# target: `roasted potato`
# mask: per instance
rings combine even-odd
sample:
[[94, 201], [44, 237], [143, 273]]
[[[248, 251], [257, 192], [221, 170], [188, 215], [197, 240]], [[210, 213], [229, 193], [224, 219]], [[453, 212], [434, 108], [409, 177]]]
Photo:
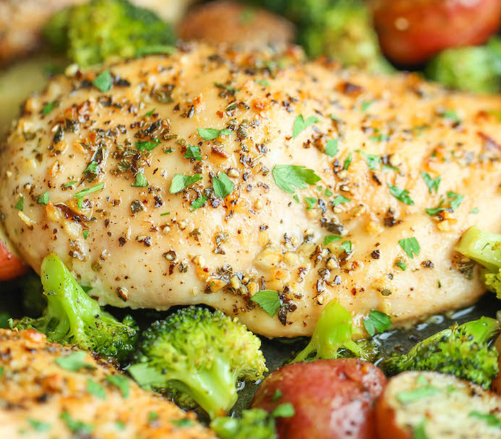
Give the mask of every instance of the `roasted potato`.
[[381, 370], [369, 363], [355, 359], [337, 359], [335, 360], [320, 360], [310, 363], [297, 363], [285, 366], [272, 373], [263, 383], [258, 390], [252, 404], [253, 408], [261, 408], [272, 413], [284, 404], [291, 403], [294, 409], [294, 415], [289, 417], [277, 417], [276, 422], [279, 439], [303, 439], [307, 438], [324, 439], [370, 439], [376, 437], [374, 410], [374, 403], [382, 392], [386, 383], [386, 379]]
[[501, 395], [501, 336], [499, 336], [495, 343], [495, 346], [497, 350], [500, 354], [498, 358], [498, 363], [500, 372], [497, 377], [497, 378], [493, 380], [492, 385], [492, 390]]
[[243, 4], [230, 1], [217, 1], [195, 8], [187, 14], [180, 24], [178, 31], [180, 38], [187, 40], [203, 40], [213, 43], [222, 43], [235, 44], [248, 49], [257, 49], [267, 45], [282, 46], [293, 42], [295, 33], [293, 25], [284, 18], [262, 9], [257, 9]]
[[451, 375], [446, 375], [434, 372], [405, 372], [395, 377], [390, 380], [377, 404], [377, 428], [380, 439], [411, 439], [416, 438], [439, 439], [501, 439], [501, 398], [475, 384], [461, 380]]
[[408, 66], [417, 65], [423, 63], [439, 52], [450, 47], [482, 44], [499, 29], [501, 18], [501, 0], [476, 0], [472, 1], [456, 0], [417, 0], [413, 1], [403, 0], [374, 0], [374, 21], [383, 51], [390, 60], [399, 65]]

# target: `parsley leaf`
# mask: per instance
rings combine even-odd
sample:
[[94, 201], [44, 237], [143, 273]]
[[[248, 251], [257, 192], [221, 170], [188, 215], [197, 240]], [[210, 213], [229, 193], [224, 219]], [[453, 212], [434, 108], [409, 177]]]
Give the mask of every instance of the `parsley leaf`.
[[175, 174], [172, 180], [169, 192], [173, 194], [180, 192], [186, 188], [203, 179], [200, 174], [196, 174], [192, 176], [180, 174]]
[[124, 399], [127, 399], [130, 393], [129, 383], [129, 379], [126, 377], [122, 375], [108, 375], [106, 378], [107, 381], [119, 389]]
[[149, 141], [137, 141], [139, 142], [135, 142], [135, 144], [136, 148], [140, 151], [145, 151], [143, 150], [151, 151], [157, 147], [160, 143], [161, 142]]
[[402, 189], [399, 188], [390, 184], [388, 184], [388, 186], [392, 195], [400, 201], [408, 205], [415, 205], [414, 201], [412, 199], [409, 195], [409, 191]]
[[33, 429], [34, 430], [38, 432], [46, 432], [50, 430], [51, 429], [51, 425], [47, 423], [41, 422], [34, 419], [27, 419], [27, 421]]
[[87, 391], [91, 394], [101, 399], [105, 399], [106, 397], [106, 393], [104, 388], [98, 383], [89, 378], [88, 380], [87, 378]]
[[501, 419], [496, 416], [492, 414], [485, 414], [475, 411], [474, 411], [469, 414], [470, 417], [473, 417], [481, 419], [485, 421], [490, 426], [497, 427], [501, 427]]
[[74, 352], [67, 356], [58, 357], [55, 361], [57, 365], [64, 369], [74, 372], [78, 372], [82, 368], [94, 369], [94, 366], [86, 362], [86, 353], [83, 351]]
[[155, 108], [145, 114], [143, 117], [150, 117], [154, 114], [156, 109]]
[[307, 204], [308, 205], [307, 210], [311, 210], [316, 204], [318, 200], [316, 198], [312, 197], [305, 197], [305, 201]]
[[328, 141], [327, 141], [324, 152], [327, 155], [331, 157], [333, 157], [337, 154], [338, 150], [338, 139], [332, 139]]
[[350, 241], [344, 241], [344, 242], [340, 244], [340, 247], [348, 254], [352, 253], [352, 242]]
[[184, 158], [191, 159], [200, 160], [201, 162], [202, 158], [201, 151], [199, 147], [194, 145], [189, 145], [185, 153]]
[[464, 199], [464, 196], [448, 190], [447, 195], [448, 199], [449, 197], [450, 202], [450, 206], [453, 212], [457, 210], [461, 204]]
[[348, 170], [350, 165], [351, 165], [352, 161], [352, 153], [350, 152], [347, 158], [344, 160], [343, 167], [344, 170]]
[[337, 195], [334, 199], [332, 203], [333, 206], [336, 206], [341, 204], [345, 204], [351, 201], [352, 200], [341, 195]]
[[141, 171], [137, 173], [135, 177], [135, 182], [130, 186], [135, 187], [145, 187], [149, 186], [149, 184], [146, 179], [143, 172]]
[[360, 153], [365, 159], [370, 170], [371, 169], [372, 170], [376, 168], [380, 165], [380, 157], [375, 155], [365, 153], [364, 151], [360, 150], [356, 150], [356, 152]]
[[194, 425], [194, 422], [191, 420], [186, 418], [184, 419], [177, 419], [171, 420], [171, 423], [177, 427], [180, 428], [185, 428], [190, 427]]
[[361, 110], [363, 113], [367, 112], [367, 110], [377, 101], [373, 100], [371, 101], [363, 101], [361, 105]]
[[400, 246], [408, 256], [408, 257], [412, 259], [414, 258], [414, 254], [417, 256], [420, 252], [420, 246], [416, 238], [412, 237], [410, 238], [403, 239], [398, 242]]
[[335, 242], [341, 240], [342, 238], [341, 236], [331, 235], [324, 237], [324, 246], [325, 246], [331, 243], [331, 242]]
[[441, 180], [442, 176], [439, 176], [434, 179], [427, 173], [425, 172], [421, 172], [421, 175], [425, 182], [429, 190], [430, 195], [431, 194], [432, 194], [434, 190], [436, 194], [437, 193]]
[[252, 296], [251, 300], [259, 305], [270, 317], [274, 317], [277, 313], [281, 305], [278, 295], [277, 291], [269, 290], [262, 290]]
[[416, 388], [417, 389], [406, 391], [397, 392], [396, 397], [402, 404], [406, 404], [414, 402], [421, 399], [430, 397], [435, 395], [441, 393], [439, 389], [429, 385], [424, 386]]
[[303, 116], [304, 115], [298, 115], [295, 120], [294, 122], [293, 129], [293, 137], [294, 139], [298, 137], [302, 131], [303, 131], [308, 127], [316, 123], [320, 122], [320, 121], [316, 116], [312, 116], [308, 118], [305, 120]]
[[364, 326], [367, 332], [370, 336], [374, 336], [377, 332], [382, 333], [388, 330], [391, 326], [391, 318], [386, 314], [375, 310], [371, 310], [368, 318], [363, 321]]
[[413, 439], [429, 439], [425, 429], [426, 421], [426, 419], [423, 419], [421, 423], [416, 426], [413, 433]]
[[212, 128], [201, 128], [197, 129], [198, 134], [202, 139], [207, 141], [216, 139], [222, 135], [231, 135], [234, 133], [233, 132], [227, 129], [222, 129], [220, 130]]
[[407, 269], [408, 265], [406, 263], [402, 262], [396, 262], [395, 265], [399, 267], [402, 271], [405, 271]]
[[47, 115], [50, 114], [58, 102], [55, 100], [51, 102], [46, 104], [42, 109], [42, 113], [43, 115]]
[[25, 197], [21, 196], [14, 207], [18, 210], [23, 211], [24, 207], [24, 198]]
[[275, 417], [289, 418], [294, 416], [295, 415], [295, 411], [294, 406], [290, 403], [285, 403], [276, 407], [272, 413], [272, 416]]
[[313, 185], [322, 179], [312, 170], [304, 167], [305, 166], [285, 165], [277, 165], [273, 168], [272, 173], [275, 183], [284, 191], [291, 194], [295, 192], [294, 188], [303, 189], [307, 187], [306, 184]]
[[104, 182], [93, 187], [85, 189], [81, 191], [80, 191], [74, 195], [74, 198], [82, 198], [92, 193], [99, 191], [103, 189], [105, 185]]
[[220, 173], [219, 176], [213, 179], [213, 183], [214, 191], [215, 195], [221, 198], [224, 198], [229, 195], [233, 191], [235, 186], [231, 180], [228, 177], [226, 173]]
[[112, 86], [113, 80], [111, 74], [109, 70], [106, 70], [96, 77], [92, 83], [92, 84], [102, 92], [106, 92], [110, 90]]
[[270, 86], [270, 85], [269, 81], [262, 79], [258, 80], [255, 81], [255, 82], [261, 85], [266, 86]]
[[207, 202], [208, 198], [206, 196], [202, 195], [199, 197], [190, 204], [193, 209], [189, 212], [192, 212], [198, 209], [199, 208], [203, 207], [203, 205]]
[[84, 423], [84, 422], [73, 419], [67, 411], [65, 411], [60, 415], [60, 419], [63, 420], [70, 431], [76, 434], [84, 436], [85, 435], [90, 435], [93, 431], [93, 426], [89, 424]]
[[426, 213], [431, 216], [433, 216], [441, 212], [446, 210], [446, 208], [442, 207], [444, 203], [444, 200], [441, 200], [439, 204], [436, 208], [428, 208], [426, 209]]
[[473, 209], [468, 213], [471, 214], [478, 214], [479, 212], [479, 208], [475, 208]]
[[46, 191], [37, 201], [38, 205], [39, 204], [47, 205], [49, 201], [50, 197], [49, 191]]

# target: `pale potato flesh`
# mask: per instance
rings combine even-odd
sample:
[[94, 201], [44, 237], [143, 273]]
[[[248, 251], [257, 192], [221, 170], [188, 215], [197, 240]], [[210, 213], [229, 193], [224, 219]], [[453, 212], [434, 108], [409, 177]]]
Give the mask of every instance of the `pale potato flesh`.
[[[41, 95], [29, 100], [1, 155], [0, 209], [8, 234], [26, 261], [38, 271], [45, 255], [55, 251], [100, 302], [121, 307], [166, 309], [174, 305], [207, 304], [239, 317], [251, 330], [269, 336], [311, 335], [323, 306], [334, 298], [352, 312], [358, 326], [372, 309], [388, 313], [396, 326], [435, 313], [470, 305], [485, 291], [476, 270], [470, 271], [453, 249], [460, 236], [472, 224], [498, 233], [501, 216], [500, 161], [501, 124], [495, 114], [501, 110], [500, 97], [482, 97], [450, 92], [412, 76], [373, 77], [320, 63], [301, 64], [294, 52], [277, 64], [269, 54], [251, 55], [194, 45], [169, 56], [138, 59], [109, 66], [116, 80], [111, 90], [103, 93], [90, 83], [100, 71], [55, 78]], [[276, 184], [271, 172], [276, 165], [300, 165], [315, 171], [322, 181], [295, 191], [298, 202]], [[250, 299], [259, 290], [278, 290], [282, 306], [272, 318]], [[223, 201], [212, 193], [213, 179], [220, 172], [227, 173], [235, 188]], [[203, 179], [178, 194], [168, 192], [175, 174], [201, 175]], [[82, 176], [100, 144], [103, 156], [98, 177], [90, 183]], [[231, 133], [210, 141], [201, 139], [197, 128], [231, 129]], [[410, 259], [399, 244], [400, 239], [416, 238], [421, 250]], [[407, 190], [414, 205], [405, 204], [390, 193], [389, 185]], [[455, 209], [432, 217], [424, 209], [437, 207], [443, 198], [445, 208], [456, 198]], [[199, 145], [203, 161], [184, 159], [186, 145]], [[437, 193], [428, 191], [422, 173], [442, 178]], [[87, 195], [80, 210], [74, 194], [103, 184], [105, 188]], [[160, 141], [150, 153], [136, 151], [136, 141]], [[333, 158], [324, 152], [327, 141], [337, 138], [339, 151]], [[311, 124], [293, 138], [293, 128], [300, 115]], [[191, 204], [203, 193], [210, 199], [194, 212]], [[326, 235], [343, 234], [342, 239], [324, 246]], [[149, 187], [132, 187], [143, 172]], [[59, 101], [48, 115], [41, 114], [45, 104]], [[333, 207], [338, 195], [351, 200]], [[48, 190], [49, 205], [37, 202]], [[347, 241], [352, 242], [352, 253], [343, 252]], [[122, 158], [127, 147], [135, 157]], [[20, 195], [24, 197], [23, 211], [19, 210]], [[156, 123], [154, 133], [143, 132]], [[457, 196], [448, 191], [464, 196], [459, 206]]]

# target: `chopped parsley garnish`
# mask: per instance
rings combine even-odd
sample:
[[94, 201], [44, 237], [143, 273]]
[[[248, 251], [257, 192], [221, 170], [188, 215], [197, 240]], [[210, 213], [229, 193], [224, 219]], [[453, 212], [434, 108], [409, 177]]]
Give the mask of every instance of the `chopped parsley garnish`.
[[89, 234], [89, 230], [84, 230], [82, 234], [83, 234], [84, 241], [85, 240], [87, 240]]
[[300, 201], [298, 196], [297, 194], [293, 196], [293, 199], [298, 203], [300, 203]]
[[224, 198], [229, 195], [233, 191], [235, 186], [231, 180], [228, 177], [226, 173], [220, 173], [219, 176], [213, 179], [213, 183], [214, 191], [215, 195], [221, 198]]
[[33, 429], [34, 430], [38, 432], [46, 432], [50, 430], [51, 429], [51, 425], [47, 423], [35, 420], [36, 419], [27, 419], [27, 421]]
[[135, 187], [147, 187], [149, 184], [145, 177], [143, 172], [141, 171], [137, 173], [135, 177], [135, 182], [130, 186]]
[[272, 398], [272, 402], [274, 402], [281, 398], [283, 395], [283, 393], [278, 389], [277, 389], [274, 394]]
[[90, 435], [93, 431], [93, 426], [89, 424], [84, 423], [84, 422], [73, 419], [67, 411], [65, 411], [60, 415], [60, 419], [63, 420], [70, 431], [78, 435], [83, 435], [81, 436]]
[[400, 201], [408, 205], [415, 205], [414, 201], [412, 199], [409, 195], [409, 191], [404, 189], [401, 189], [397, 187], [390, 184], [388, 184], [388, 186], [392, 195]]
[[473, 209], [468, 213], [471, 214], [478, 214], [479, 212], [479, 208], [475, 208]]
[[214, 82], [214, 85], [218, 88], [219, 88], [223, 89], [227, 91], [232, 95], [233, 95], [240, 90], [234, 88], [230, 86], [227, 86], [223, 84], [216, 82]]
[[86, 353], [83, 351], [78, 351], [66, 356], [58, 357], [55, 361], [57, 365], [64, 369], [69, 371], [76, 372], [83, 368], [94, 369], [94, 366], [86, 362]]
[[330, 118], [333, 120], [338, 122], [342, 122], [342, 119], [341, 119], [333, 114], [330, 114]]
[[365, 152], [361, 150], [357, 150], [355, 151], [359, 153], [363, 156], [367, 163], [368, 167], [372, 170], [376, 168], [380, 165], [380, 157], [375, 155], [365, 153]]
[[343, 167], [344, 170], [348, 170], [350, 165], [351, 165], [352, 161], [352, 153], [350, 152], [347, 158], [344, 160]]
[[329, 197], [333, 195], [333, 193], [330, 189], [326, 188], [325, 191], [325, 196]]
[[304, 167], [305, 166], [286, 165], [277, 165], [273, 168], [272, 173], [275, 183], [284, 191], [291, 194], [295, 192], [294, 188], [303, 189], [307, 187], [307, 185], [314, 185], [322, 179], [312, 170]]
[[155, 108], [145, 114], [143, 117], [150, 117], [154, 114], [156, 109]]
[[395, 265], [399, 267], [402, 271], [405, 271], [407, 269], [408, 265], [406, 263], [402, 262], [396, 262]]
[[324, 237], [324, 246], [330, 244], [331, 242], [335, 242], [341, 240], [342, 238], [341, 236], [331, 235]]
[[455, 110], [449, 110], [451, 109], [443, 111], [439, 114], [441, 117], [446, 118], [451, 120], [455, 123], [461, 123], [461, 120], [457, 114]]
[[106, 92], [110, 90], [112, 86], [113, 82], [113, 80], [111, 74], [109, 70], [106, 70], [96, 77], [92, 83], [92, 84], [102, 92]]
[[55, 106], [56, 106], [57, 102], [56, 100], [53, 101], [45, 105], [42, 109], [42, 111], [43, 115], [47, 115], [51, 113]]
[[277, 291], [269, 290], [262, 290], [252, 296], [251, 300], [259, 305], [270, 317], [274, 317], [278, 311], [281, 305], [280, 299], [279, 299]]
[[441, 180], [442, 176], [439, 176], [434, 179], [427, 173], [425, 172], [421, 172], [421, 175], [425, 182], [431, 195], [433, 192], [437, 193]]
[[341, 204], [345, 204], [351, 201], [352, 200], [341, 195], [337, 195], [332, 202], [333, 206], [336, 206]]
[[111, 384], [119, 389], [121, 393], [123, 398], [126, 399], [128, 398], [130, 393], [129, 380], [127, 377], [120, 375], [107, 375], [106, 380]]
[[98, 172], [98, 169], [99, 165], [95, 162], [93, 161], [89, 163], [89, 164], [83, 172], [84, 174], [87, 173], [94, 173], [94, 174]]
[[361, 105], [361, 110], [363, 113], [367, 112], [367, 110], [377, 101], [373, 100], [371, 101], [363, 101]]
[[311, 210], [316, 204], [318, 200], [314, 197], [305, 197], [305, 201], [307, 204], [308, 205], [307, 210]]
[[464, 199], [464, 196], [451, 191], [447, 191], [447, 198], [448, 196], [450, 202], [450, 206], [453, 212], [455, 212], [459, 207]]
[[425, 429], [426, 421], [426, 419], [423, 419], [421, 423], [416, 426], [413, 433], [413, 439], [429, 439]]
[[4, 367], [1, 367], [0, 365], [0, 377], [1, 379], [4, 373]]
[[402, 404], [406, 404], [414, 402], [421, 399], [430, 397], [435, 395], [441, 393], [439, 389], [429, 385], [425, 385], [427, 386], [420, 387], [413, 390], [397, 392], [396, 397]]
[[196, 174], [192, 176], [180, 174], [176, 174], [173, 178], [169, 191], [172, 195], [173, 194], [180, 192], [186, 188], [203, 179], [200, 174]]
[[198, 130], [197, 128], [198, 135], [204, 140], [208, 141], [213, 140], [221, 136], [222, 135], [231, 135], [234, 133], [230, 130], [226, 129], [217, 130], [219, 129], [209, 128], [199, 128]]
[[270, 84], [267, 80], [261, 79], [260, 80], [256, 80], [255, 82], [261, 85], [266, 86], [270, 86]]
[[161, 142], [151, 141], [137, 141], [139, 142], [135, 142], [135, 144], [136, 148], [140, 151], [145, 151], [143, 150], [151, 151], [157, 147], [160, 143]]
[[160, 214], [161, 217], [170, 215], [170, 212], [165, 212], [163, 213]]
[[184, 419], [177, 419], [171, 420], [171, 423], [177, 427], [180, 428], [187, 428], [193, 426], [194, 424], [192, 420], [186, 418]]
[[76, 181], [71, 181], [64, 186], [66, 188], [68, 188], [76, 184], [78, 182]]
[[352, 253], [352, 242], [350, 241], [344, 241], [344, 242], [340, 244], [340, 247], [348, 254]]
[[272, 413], [272, 416], [275, 417], [289, 418], [294, 416], [295, 415], [295, 411], [294, 406], [290, 403], [285, 403], [276, 407]]
[[40, 204], [46, 205], [49, 203], [50, 197], [49, 191], [46, 191], [42, 196], [38, 198], [37, 203]]
[[24, 207], [24, 198], [25, 197], [21, 196], [14, 207], [18, 210], [23, 211]]
[[383, 333], [388, 330], [391, 326], [391, 317], [384, 313], [375, 310], [371, 310], [367, 319], [364, 319], [363, 323], [366, 330], [369, 335], [373, 336], [377, 333]]
[[331, 157], [333, 157], [337, 154], [338, 150], [338, 139], [332, 139], [328, 141], [327, 141], [324, 153]]
[[487, 424], [488, 425], [494, 427], [501, 427], [501, 418], [499, 418], [493, 414], [484, 414], [476, 411], [472, 411], [468, 416], [478, 418], [484, 420]]
[[293, 137], [294, 139], [298, 137], [302, 131], [303, 131], [308, 127], [316, 123], [320, 122], [320, 121], [316, 116], [312, 116], [308, 117], [305, 121], [303, 115], [298, 115], [295, 120], [294, 122], [293, 129]]
[[420, 246], [416, 238], [414, 237], [410, 237], [412, 238], [408, 238], [400, 240], [398, 242], [400, 246], [408, 256], [411, 259], [415, 258], [414, 257], [414, 253], [416, 256], [420, 254]]
[[150, 424], [155, 422], [155, 421], [159, 419], [159, 416], [157, 412], [151, 411], [148, 414], [148, 421]]
[[201, 151], [199, 147], [194, 145], [189, 145], [185, 153], [184, 158], [189, 159], [193, 159], [201, 161], [202, 159]]
[[444, 200], [441, 200], [439, 204], [436, 208], [428, 208], [426, 209], [426, 213], [431, 216], [433, 216], [441, 212], [446, 210], [446, 208], [444, 207], [442, 207], [444, 203]]
[[390, 136], [386, 134], [378, 134], [380, 135], [371, 136], [369, 139], [369, 140], [377, 142], [387, 141], [390, 140]]
[[97, 398], [104, 399], [106, 398], [106, 393], [104, 388], [98, 383], [89, 378], [88, 380], [87, 378], [87, 391], [91, 394], [97, 397]]
[[88, 188], [78, 192], [74, 195], [74, 198], [82, 198], [92, 193], [99, 191], [103, 189], [105, 185], [106, 184], [102, 183], [90, 188]]
[[203, 207], [203, 205], [207, 202], [208, 198], [206, 196], [202, 195], [195, 200], [191, 203], [192, 210], [190, 211], [192, 212], [199, 208]]

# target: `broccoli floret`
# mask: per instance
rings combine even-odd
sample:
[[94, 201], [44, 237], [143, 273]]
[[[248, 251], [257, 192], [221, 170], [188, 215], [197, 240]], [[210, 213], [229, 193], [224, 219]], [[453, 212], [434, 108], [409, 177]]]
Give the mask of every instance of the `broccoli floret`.
[[217, 418], [211, 422], [210, 426], [221, 439], [277, 439], [275, 421], [272, 415], [265, 411], [260, 409], [243, 410], [241, 418], [223, 417]]
[[373, 360], [376, 355], [376, 349], [369, 341], [363, 340], [358, 343], [352, 340], [355, 335], [361, 335], [361, 331], [357, 330], [353, 325], [351, 313], [341, 306], [337, 301], [333, 300], [326, 305], [318, 320], [313, 334], [309, 344], [295, 358], [292, 363], [304, 361], [310, 362], [320, 359], [333, 359], [343, 357], [358, 357], [368, 361]]
[[44, 35], [55, 52], [65, 52], [72, 61], [84, 67], [100, 63], [111, 57], [117, 57], [128, 58], [142, 55], [144, 53], [161, 53], [166, 46], [175, 42], [175, 37], [171, 26], [163, 21], [153, 12], [133, 5], [126, 0], [92, 0], [92, 1], [63, 10], [55, 15], [44, 29]]
[[455, 325], [424, 340], [412, 348], [408, 354], [389, 358], [384, 363], [384, 368], [388, 374], [394, 375], [407, 370], [426, 371], [433, 371], [451, 374], [463, 379], [469, 380], [486, 388], [490, 386], [492, 380], [498, 373], [498, 358], [499, 354], [495, 347], [488, 343], [501, 331], [501, 325], [497, 320], [485, 317], [478, 320], [469, 322], [459, 326]]
[[371, 16], [367, 6], [362, 1], [354, 0], [340, 0], [331, 5], [315, 23], [304, 28], [299, 37], [299, 42], [303, 44], [308, 55], [315, 57], [326, 54], [347, 66], [354, 66], [375, 73], [391, 73], [394, 69], [382, 55], [376, 33], [373, 27]]
[[138, 332], [134, 321], [131, 317], [127, 317], [121, 322], [117, 321], [111, 314], [102, 311], [98, 303], [86, 294], [59, 258], [55, 254], [51, 254], [42, 261], [41, 278], [47, 302], [47, 307], [42, 317], [36, 318], [24, 317], [13, 325], [19, 329], [35, 329], [47, 335], [49, 340], [62, 343], [77, 345], [83, 349], [90, 350], [107, 357], [113, 357], [120, 361], [124, 360], [134, 347]]
[[494, 47], [499, 46], [499, 42], [493, 41], [490, 44], [483, 46], [453, 48], [445, 50], [436, 56], [430, 63], [426, 70], [426, 76], [430, 79], [440, 83], [450, 88], [480, 93], [496, 93], [500, 91], [501, 87], [501, 58], [498, 50]]
[[173, 388], [193, 398], [212, 418], [225, 415], [233, 406], [237, 399], [237, 385], [239, 380], [254, 381], [261, 379], [267, 370], [264, 357], [260, 349], [261, 343], [258, 337], [252, 334], [243, 324], [219, 311], [212, 312], [207, 309], [198, 307], [188, 307], [169, 316], [166, 320], [158, 321], [145, 331], [139, 345], [138, 353], [135, 358], [135, 364], [128, 370], [140, 385], [161, 390], [169, 390]]
[[487, 288], [498, 295], [496, 296], [501, 299], [501, 235], [484, 231], [475, 226], [473, 226], [464, 233], [459, 243], [455, 249], [460, 253], [475, 261], [485, 268], [483, 272], [484, 280]]

